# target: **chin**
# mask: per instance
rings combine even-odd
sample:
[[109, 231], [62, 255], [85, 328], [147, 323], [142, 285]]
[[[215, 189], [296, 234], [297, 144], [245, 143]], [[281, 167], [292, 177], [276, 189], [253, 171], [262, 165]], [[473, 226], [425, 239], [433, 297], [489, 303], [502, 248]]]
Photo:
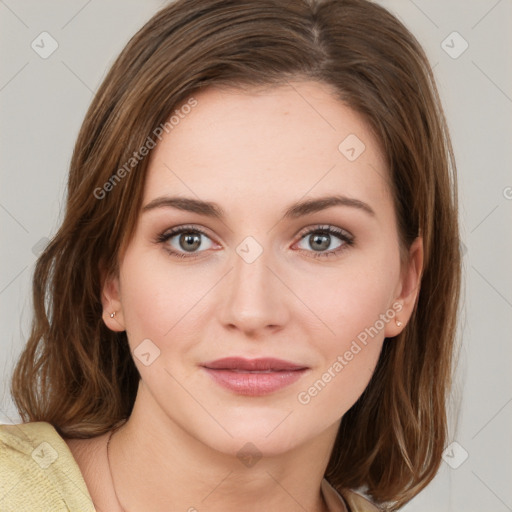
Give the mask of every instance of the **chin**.
[[[203, 442], [219, 452], [238, 457], [250, 456], [259, 457], [270, 457], [282, 455], [315, 437], [319, 432], [310, 431], [304, 422], [297, 422], [298, 417], [297, 412], [284, 410], [277, 414], [263, 414], [257, 415], [255, 411], [248, 411], [244, 418], [240, 418], [236, 421], [225, 419], [222, 424], [225, 429], [219, 428], [198, 433]], [[295, 414], [297, 418], [293, 418]]]
[[204, 440], [210, 447], [219, 452], [239, 459], [241, 463], [249, 467], [252, 461], [264, 457], [275, 457], [283, 455], [292, 450], [301, 444], [301, 439], [297, 437], [293, 438], [288, 434], [284, 436], [278, 435], [266, 437], [263, 433], [247, 430], [247, 433], [242, 433], [231, 438], [226, 438], [212, 439], [211, 437]]

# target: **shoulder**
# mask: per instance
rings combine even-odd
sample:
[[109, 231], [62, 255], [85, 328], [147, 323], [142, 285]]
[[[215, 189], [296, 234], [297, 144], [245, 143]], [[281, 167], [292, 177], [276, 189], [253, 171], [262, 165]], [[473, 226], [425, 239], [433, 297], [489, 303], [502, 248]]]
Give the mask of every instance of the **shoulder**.
[[57, 512], [72, 510], [82, 512], [94, 512], [94, 506], [79, 468], [65, 441], [51, 424], [46, 422], [33, 422], [21, 424], [0, 425], [0, 510], [5, 511], [32, 510]]

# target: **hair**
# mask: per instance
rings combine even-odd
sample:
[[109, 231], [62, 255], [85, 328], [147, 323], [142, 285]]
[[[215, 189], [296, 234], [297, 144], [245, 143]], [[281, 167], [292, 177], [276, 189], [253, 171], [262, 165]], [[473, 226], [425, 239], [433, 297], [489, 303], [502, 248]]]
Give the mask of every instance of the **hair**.
[[386, 158], [402, 249], [407, 249], [420, 234], [424, 245], [424, 265], [416, 305], [408, 325], [398, 336], [385, 342], [371, 382], [353, 407], [343, 416], [325, 476], [337, 490], [362, 488], [375, 502], [396, 511], [430, 482], [439, 468], [447, 434], [447, 397], [451, 386], [461, 277], [457, 211], [457, 188], [454, 157], [444, 114], [429, 61], [415, 37], [387, 10], [367, 0], [177, 0], [159, 11], [129, 40], [96, 93], [79, 133], [70, 164], [65, 215], [60, 227], [38, 259], [33, 276], [34, 314], [30, 336], [14, 371], [11, 391], [22, 421], [49, 421], [63, 437], [90, 438], [106, 432], [132, 412], [140, 376], [132, 359], [125, 332], [113, 332], [103, 324], [101, 294], [104, 275], [117, 275], [122, 255], [133, 235], [142, 201], [148, 158], [138, 159], [132, 169], [100, 199], [98, 192], [116, 173], [187, 98], [206, 87], [275, 87], [302, 79], [330, 85], [339, 100], [363, 117], [375, 134]]

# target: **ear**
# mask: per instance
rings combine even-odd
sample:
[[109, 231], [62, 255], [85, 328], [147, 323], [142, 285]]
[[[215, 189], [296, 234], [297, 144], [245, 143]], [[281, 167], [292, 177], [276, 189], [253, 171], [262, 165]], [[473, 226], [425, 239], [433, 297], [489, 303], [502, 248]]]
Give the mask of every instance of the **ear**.
[[119, 276], [109, 273], [107, 273], [103, 265], [100, 265], [101, 285], [101, 297], [103, 309], [102, 317], [106, 326], [111, 330], [117, 332], [121, 332], [125, 330], [124, 318], [120, 296], [120, 291]]
[[[395, 298], [390, 308], [396, 312], [393, 321], [387, 323], [385, 330], [385, 337], [393, 337], [398, 335], [404, 329], [412, 314], [419, 295], [421, 280], [423, 269], [423, 262], [424, 254], [422, 237], [417, 237], [411, 245], [409, 250], [408, 259], [402, 271], [399, 285], [395, 293]], [[402, 324], [397, 326], [397, 322]]]

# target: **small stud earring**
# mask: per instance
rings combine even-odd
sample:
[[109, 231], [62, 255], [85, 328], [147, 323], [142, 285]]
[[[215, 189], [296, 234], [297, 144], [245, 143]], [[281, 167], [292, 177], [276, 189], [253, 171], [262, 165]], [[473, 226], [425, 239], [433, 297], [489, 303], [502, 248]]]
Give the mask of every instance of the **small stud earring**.
[[111, 318], [114, 318], [116, 314], [115, 310], [114, 313], [113, 311], [110, 315]]
[[400, 327], [404, 324], [400, 321], [398, 320], [397, 320], [395, 320], [397, 326]]

